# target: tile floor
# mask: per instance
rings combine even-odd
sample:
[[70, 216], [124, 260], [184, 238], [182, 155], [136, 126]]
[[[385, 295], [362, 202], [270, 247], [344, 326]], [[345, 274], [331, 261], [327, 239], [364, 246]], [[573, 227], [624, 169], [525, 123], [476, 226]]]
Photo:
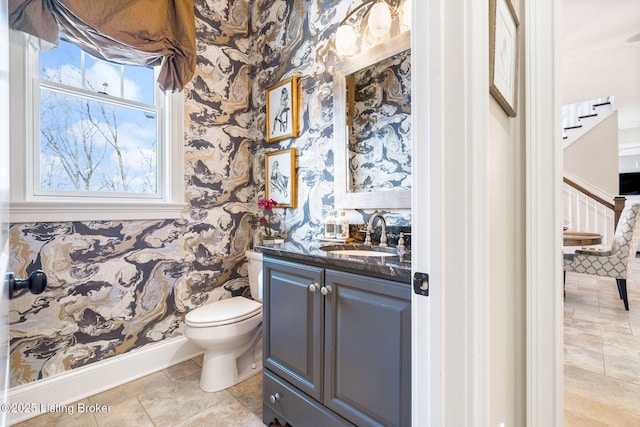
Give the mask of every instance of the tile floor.
[[[209, 393], [203, 392], [199, 387], [199, 378], [201, 361], [201, 357], [174, 366], [88, 398], [79, 403], [87, 406], [96, 405], [107, 405], [109, 409], [107, 413], [96, 414], [80, 413], [76, 411], [71, 415], [61, 411], [48, 413], [14, 425], [18, 427], [42, 427], [47, 426], [82, 427], [124, 426], [147, 427], [173, 426], [188, 427], [226, 427], [230, 426], [247, 427], [264, 427], [262, 420], [262, 375], [257, 375], [235, 386], [221, 392]], [[77, 408], [78, 404], [74, 404], [70, 407]]]
[[565, 426], [571, 427], [608, 426], [640, 426], [640, 259], [636, 258], [634, 269], [627, 281], [629, 305], [630, 311], [625, 310], [614, 279], [571, 273], [567, 273], [564, 318], [564, 414]]
[[[564, 345], [564, 370], [565, 426], [640, 426], [640, 259], [636, 259], [636, 264], [628, 283], [630, 311], [626, 312], [618, 294], [614, 279], [568, 273], [566, 283]], [[109, 405], [110, 411], [104, 414], [76, 414], [49, 413], [15, 425], [19, 427], [60, 426], [70, 427], [117, 426], [213, 426], [262, 427], [261, 374], [229, 389], [215, 393], [204, 393], [199, 387], [200, 357], [180, 364], [86, 399], [82, 402], [87, 405]]]

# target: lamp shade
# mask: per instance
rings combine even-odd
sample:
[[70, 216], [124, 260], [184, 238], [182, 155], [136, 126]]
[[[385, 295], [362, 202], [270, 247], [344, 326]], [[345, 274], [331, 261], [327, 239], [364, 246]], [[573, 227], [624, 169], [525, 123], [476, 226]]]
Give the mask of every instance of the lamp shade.
[[355, 53], [357, 45], [357, 35], [354, 28], [351, 25], [346, 24], [339, 26], [336, 32], [335, 40], [336, 46], [337, 51], [342, 55], [352, 55]]
[[379, 1], [373, 5], [370, 10], [368, 20], [368, 30], [371, 35], [376, 38], [383, 36], [389, 31], [392, 21], [391, 13], [389, 8], [385, 1]]

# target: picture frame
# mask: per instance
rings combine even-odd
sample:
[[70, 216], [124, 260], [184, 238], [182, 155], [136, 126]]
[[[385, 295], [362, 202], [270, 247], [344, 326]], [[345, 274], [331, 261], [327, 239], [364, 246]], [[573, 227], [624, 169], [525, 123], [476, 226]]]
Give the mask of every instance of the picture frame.
[[296, 148], [288, 148], [290, 149], [281, 150], [267, 153], [265, 157], [265, 191], [267, 199], [273, 199], [278, 202], [277, 208], [283, 207], [296, 208], [297, 202]]
[[490, 0], [490, 92], [509, 117], [515, 117], [517, 113], [519, 46], [519, 22], [512, 4], [510, 0]]
[[267, 88], [266, 99], [266, 142], [271, 143], [299, 136], [298, 111], [298, 103], [299, 99], [298, 82], [297, 76], [292, 76], [277, 84]]

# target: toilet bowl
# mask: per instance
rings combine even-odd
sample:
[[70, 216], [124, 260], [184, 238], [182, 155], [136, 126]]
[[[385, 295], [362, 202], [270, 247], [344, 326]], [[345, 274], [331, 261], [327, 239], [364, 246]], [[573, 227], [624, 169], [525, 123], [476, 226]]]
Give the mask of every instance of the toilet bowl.
[[186, 313], [184, 335], [205, 351], [200, 380], [201, 389], [208, 392], [221, 391], [262, 372], [262, 344], [261, 340], [262, 308], [262, 253], [247, 250], [246, 254], [249, 264], [249, 280], [252, 298], [234, 297], [206, 304]]

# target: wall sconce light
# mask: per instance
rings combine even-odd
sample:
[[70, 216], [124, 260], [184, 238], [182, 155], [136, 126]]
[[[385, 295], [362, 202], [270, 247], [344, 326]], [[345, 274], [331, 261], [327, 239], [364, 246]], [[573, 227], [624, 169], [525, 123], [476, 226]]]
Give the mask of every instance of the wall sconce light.
[[399, 22], [400, 32], [405, 31], [410, 28], [410, 0], [405, 0], [400, 7], [401, 0], [366, 0], [350, 12], [341, 22], [336, 32], [335, 40], [336, 48], [339, 54], [346, 56], [352, 55], [356, 52], [360, 34], [358, 30], [366, 37], [376, 42], [380, 42], [383, 38], [387, 36], [390, 30], [394, 19], [399, 18]]

